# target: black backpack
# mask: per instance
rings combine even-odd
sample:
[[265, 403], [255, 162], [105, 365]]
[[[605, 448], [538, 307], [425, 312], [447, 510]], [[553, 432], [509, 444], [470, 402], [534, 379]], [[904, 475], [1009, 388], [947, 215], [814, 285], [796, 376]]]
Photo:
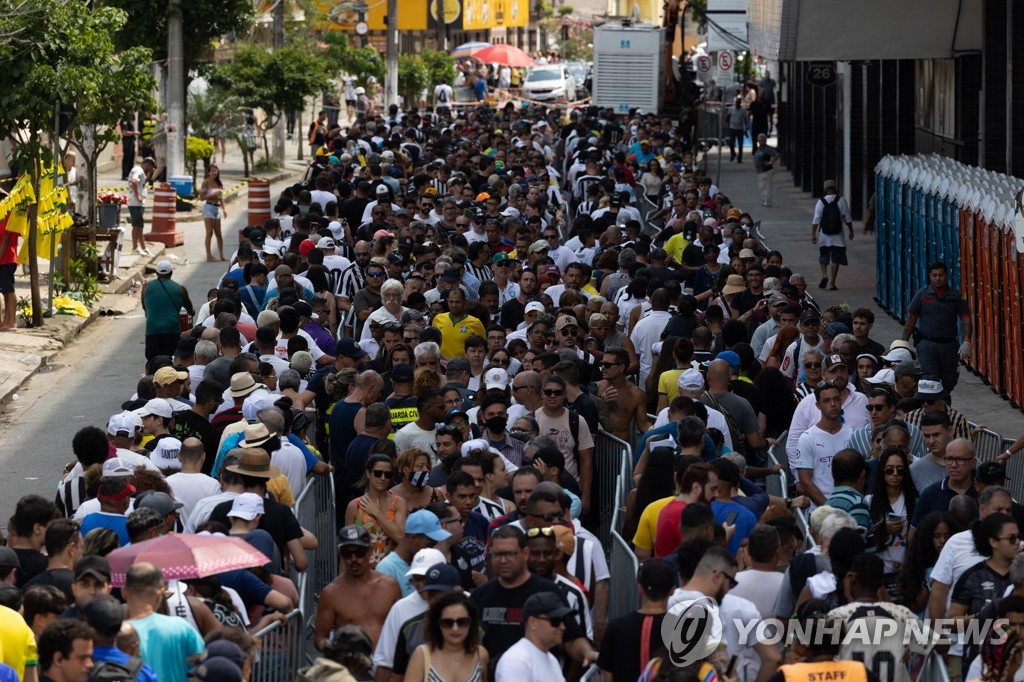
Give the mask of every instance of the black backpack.
[[819, 225], [821, 232], [826, 235], [834, 235], [841, 234], [843, 229], [843, 220], [839, 205], [840, 196], [837, 194], [832, 202], [828, 202], [822, 199], [823, 207]]
[[123, 664], [110, 661], [97, 662], [90, 672], [88, 678], [90, 682], [135, 682], [144, 662], [141, 658], [132, 656]]

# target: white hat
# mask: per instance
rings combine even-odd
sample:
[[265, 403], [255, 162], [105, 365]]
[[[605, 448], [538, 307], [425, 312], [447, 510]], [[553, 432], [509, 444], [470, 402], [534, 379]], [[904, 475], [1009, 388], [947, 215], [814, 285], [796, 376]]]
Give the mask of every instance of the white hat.
[[387, 194], [390, 190], [386, 184], [382, 183], [382, 184], [378, 185], [375, 191], [375, 193], [379, 195], [382, 194]]
[[154, 416], [159, 416], [163, 418], [171, 418], [173, 413], [171, 405], [167, 400], [159, 398], [153, 398], [147, 402], [145, 406], [136, 411], [139, 417]]
[[866, 378], [865, 381], [872, 384], [879, 385], [886, 384], [895, 385], [895, 377], [894, 370], [886, 368], [878, 371], [874, 376]]
[[409, 569], [405, 574], [406, 577], [421, 576], [425, 575], [432, 566], [442, 563], [446, 563], [446, 559], [442, 552], [434, 548], [425, 548], [418, 551], [415, 555]]
[[914, 359], [911, 351], [905, 348], [898, 347], [891, 350], [887, 355], [883, 355], [882, 359], [888, 362], [895, 363]]
[[678, 380], [678, 389], [689, 391], [696, 390], [702, 390], [705, 386], [705, 380], [700, 371], [690, 368], [681, 373]]
[[509, 378], [507, 373], [503, 368], [495, 367], [487, 370], [484, 375], [485, 389], [507, 389]]
[[385, 150], [387, 151], [382, 152], [381, 157], [382, 159], [389, 160], [393, 160], [394, 158], [394, 152], [390, 150]]
[[927, 400], [930, 398], [941, 399], [945, 399], [945, 391], [941, 382], [934, 379], [921, 379], [918, 384], [917, 391], [914, 398], [919, 401]]
[[324, 249], [335, 249], [336, 247], [335, 241], [330, 237], [323, 237], [318, 240], [317, 244], [317, 248]]
[[253, 520], [258, 516], [264, 514], [264, 505], [263, 500], [259, 495], [252, 493], [242, 493], [236, 497], [233, 501], [231, 509], [227, 514], [228, 517], [234, 517], [243, 519], [247, 521]]
[[524, 310], [524, 314], [531, 312], [545, 313], [545, 308], [543, 304], [537, 301], [534, 301], [527, 304]]
[[173, 266], [170, 261], [166, 260], [162, 260], [157, 263], [156, 269], [156, 274], [161, 275], [171, 274], [173, 271]]
[[913, 358], [916, 358], [916, 353], [914, 349], [908, 341], [898, 339], [893, 341], [890, 345], [889, 350], [891, 352], [899, 348], [907, 349], [911, 354]]
[[137, 427], [135, 419], [131, 412], [125, 411], [114, 415], [108, 420], [107, 433], [112, 436], [117, 436], [119, 432], [124, 432], [128, 436], [133, 436]]
[[179, 439], [171, 437], [166, 437], [159, 440], [152, 451], [151, 460], [159, 469], [170, 469], [181, 470], [181, 464], [178, 456], [182, 447], [182, 443]]
[[130, 476], [134, 474], [135, 467], [129, 462], [119, 457], [114, 457], [104, 461], [102, 467], [102, 477], [121, 476]]
[[365, 94], [365, 88], [361, 86], [360, 86], [355, 89], [356, 94]]
[[279, 256], [283, 253], [284, 247], [284, 242], [270, 237], [265, 238], [264, 246], [262, 250], [265, 255], [270, 254]]
[[490, 446], [488, 441], [483, 439], [473, 439], [462, 443], [460, 450], [460, 454], [464, 457], [466, 457], [475, 450], [489, 450]]

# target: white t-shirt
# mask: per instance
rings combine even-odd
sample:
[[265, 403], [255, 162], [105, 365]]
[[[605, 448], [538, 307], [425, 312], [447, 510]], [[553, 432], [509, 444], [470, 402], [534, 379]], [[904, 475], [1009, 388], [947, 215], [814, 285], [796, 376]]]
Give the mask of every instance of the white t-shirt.
[[411, 448], [417, 448], [429, 453], [431, 453], [432, 465], [437, 465], [436, 454], [434, 454], [434, 445], [436, 432], [436, 428], [429, 430], [423, 430], [414, 422], [410, 422], [404, 426], [395, 433], [394, 440], [396, 448], [399, 453]]
[[453, 95], [453, 88], [449, 85], [445, 83], [441, 83], [435, 87], [434, 92], [436, 109], [445, 108], [450, 108]]
[[[146, 182], [146, 176], [145, 172], [140, 165], [135, 165], [128, 174], [129, 189], [127, 206], [143, 206], [148, 193]], [[131, 184], [133, 181], [138, 183], [137, 190], [139, 196], [141, 200], [136, 199], [136, 194], [131, 189]]]
[[784, 573], [776, 571], [764, 571], [753, 569], [747, 569], [736, 574], [737, 587], [730, 590], [729, 594], [738, 597], [748, 600], [754, 604], [762, 618], [775, 618], [773, 609], [777, 594], [784, 578]]
[[298, 498], [305, 486], [307, 469], [304, 455], [298, 447], [282, 439], [281, 448], [271, 454], [271, 465], [281, 468], [283, 474], [288, 480], [293, 497]]
[[498, 662], [495, 675], [495, 682], [564, 682], [564, 676], [557, 658], [551, 652], [545, 652], [540, 649], [528, 639], [523, 638], [507, 650], [501, 657]]
[[416, 591], [402, 598], [392, 606], [385, 620], [372, 658], [374, 665], [378, 668], [391, 668], [394, 663], [394, 656], [401, 627], [410, 619], [427, 611], [429, 603]]
[[[731, 450], [733, 450], [733, 445], [731, 439], [731, 433], [725, 416], [719, 411], [714, 408], [705, 405], [708, 415], [707, 428], [717, 428], [723, 435], [725, 445]], [[653, 428], [656, 428], [669, 424], [668, 416], [669, 408], [666, 407], [659, 412]], [[650, 444], [650, 448], [658, 447], [663, 441]], [[665, 438], [672, 441], [670, 447], [674, 447], [675, 443], [674, 438]]]
[[220, 493], [221, 489], [219, 481], [203, 473], [188, 473], [178, 472], [165, 479], [172, 491], [173, 497], [184, 505], [181, 511], [184, 523], [186, 522], [195, 506], [202, 499]]
[[815, 425], [806, 430], [799, 440], [797, 458], [791, 463], [794, 470], [809, 470], [813, 472], [813, 480], [826, 499], [829, 497], [834, 487], [832, 472], [832, 461], [836, 453], [845, 448], [845, 444], [854, 431], [844, 424], [836, 434], [830, 434]]
[[[895, 537], [890, 536], [889, 543], [884, 550], [878, 553], [879, 557], [883, 559], [884, 565], [884, 573], [889, 574], [899, 572], [904, 561], [907, 544], [906, 538], [908, 533], [910, 519], [907, 513], [904, 496], [902, 492], [895, 502], [890, 502], [892, 513], [903, 517], [903, 528]], [[864, 502], [870, 507], [874, 495], [867, 495]]]
[[[966, 570], [986, 559], [978, 553], [975, 548], [972, 532], [967, 530], [952, 535], [942, 550], [931, 573], [930, 580], [948, 585], [950, 589], [946, 597], [945, 610], [948, 611], [954, 586]], [[949, 653], [953, 655], [963, 655], [962, 644], [956, 643], [951, 646]], [[939, 618], [945, 617], [945, 613], [934, 615]]]
[[[297, 329], [296, 334], [305, 338], [308, 344], [308, 349], [315, 363], [325, 355], [310, 335], [302, 329]], [[283, 338], [279, 335], [277, 344], [275, 347], [275, 353], [279, 358], [288, 359], [287, 349], [288, 345], [288, 340]]]
[[839, 195], [827, 195], [820, 198], [816, 204], [811, 224], [820, 226], [824, 204], [839, 200], [839, 208], [842, 218], [843, 225], [838, 234], [829, 235], [818, 229], [818, 247], [845, 247], [846, 243], [845, 238], [846, 226], [852, 224], [853, 220], [847, 203], [845, 199]]
[[209, 519], [209, 517], [215, 507], [219, 504], [226, 501], [233, 501], [239, 494], [238, 492], [226, 491], [202, 499], [196, 503], [185, 525], [185, 533], [195, 533], [197, 528], [205, 524]]

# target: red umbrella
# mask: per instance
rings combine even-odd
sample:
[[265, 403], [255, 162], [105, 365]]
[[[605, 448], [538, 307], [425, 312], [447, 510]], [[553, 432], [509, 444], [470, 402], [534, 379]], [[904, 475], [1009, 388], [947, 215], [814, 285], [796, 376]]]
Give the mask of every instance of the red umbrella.
[[505, 65], [513, 67], [525, 67], [534, 65], [534, 61], [527, 53], [520, 49], [510, 45], [504, 44], [496, 44], [476, 52], [472, 57], [476, 60], [486, 64], [496, 64]]
[[124, 586], [127, 568], [136, 563], [147, 562], [160, 567], [166, 580], [175, 580], [199, 578], [239, 569], [262, 566], [271, 561], [265, 555], [240, 538], [221, 535], [170, 534], [119, 548], [106, 555], [111, 567], [111, 584], [118, 587]]

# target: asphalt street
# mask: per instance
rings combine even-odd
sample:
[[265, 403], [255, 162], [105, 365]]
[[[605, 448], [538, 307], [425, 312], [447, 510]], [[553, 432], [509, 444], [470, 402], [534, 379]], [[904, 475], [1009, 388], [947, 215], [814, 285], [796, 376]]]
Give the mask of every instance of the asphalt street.
[[[0, 493], [0, 500], [6, 501], [0, 512], [6, 516], [13, 512], [14, 501], [26, 494], [35, 493], [52, 499], [64, 465], [74, 459], [70, 443], [77, 430], [89, 424], [104, 428], [109, 417], [119, 411], [122, 403], [131, 397], [144, 370], [144, 315], [140, 306], [128, 314], [114, 317], [101, 317], [88, 326], [76, 342], [58, 356], [54, 363], [32, 378], [20, 391], [18, 400], [9, 402], [0, 413]], [[185, 245], [165, 252], [177, 256], [173, 278], [186, 286], [197, 309], [205, 301], [206, 293], [225, 271], [226, 263], [206, 263], [203, 222], [197, 221], [178, 224], [185, 234]], [[246, 224], [246, 205], [244, 199], [228, 205], [228, 219], [222, 221], [226, 257], [236, 250], [238, 230]], [[277, 196], [287, 183], [279, 183], [271, 188], [272, 196]]]

